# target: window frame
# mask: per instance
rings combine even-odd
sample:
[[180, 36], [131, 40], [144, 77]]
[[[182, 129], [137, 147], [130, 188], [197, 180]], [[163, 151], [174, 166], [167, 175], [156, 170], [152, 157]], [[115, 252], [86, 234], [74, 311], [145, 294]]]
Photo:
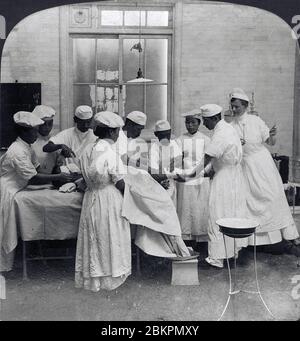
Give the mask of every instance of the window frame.
[[[82, 4], [61, 6], [59, 9], [60, 51], [59, 49], [60, 67], [60, 130], [73, 126], [73, 81], [72, 77], [73, 71], [71, 62], [73, 57], [72, 44], [71, 36], [77, 35], [83, 37], [93, 36], [97, 35], [101, 36], [124, 35], [148, 35], [152, 37], [159, 36], [169, 36], [168, 71], [168, 93], [168, 120], [172, 126], [172, 122], [177, 120], [172, 116], [174, 105], [174, 87], [173, 72], [177, 72], [174, 68], [174, 60], [176, 52], [174, 42], [174, 32], [175, 4], [152, 4], [151, 6], [142, 4], [138, 4], [137, 8], [135, 4], [129, 3], [125, 3], [121, 5], [117, 3], [100, 3], [95, 2]], [[99, 6], [105, 9], [115, 9], [120, 8], [136, 10], [152, 9], [155, 10], [168, 10], [170, 13], [168, 21], [172, 23], [172, 27], [168, 27], [164, 26], [160, 27], [155, 26], [151, 27], [142, 27], [140, 30], [138, 26], [128, 26], [124, 27], [110, 26], [106, 26], [98, 27], [97, 23], [98, 9]], [[89, 19], [90, 25], [88, 26], [77, 27], [71, 24], [71, 12], [73, 7], [80, 8], [90, 8], [89, 12], [91, 16]]]
[[[118, 87], [118, 104], [119, 114], [124, 117], [126, 113], [123, 107], [123, 102], [121, 98], [124, 85], [125, 86], [137, 86], [136, 83], [129, 83], [123, 79], [123, 43], [125, 39], [139, 39], [139, 35], [113, 34], [110, 35], [106, 34], [69, 34], [70, 56], [69, 64], [71, 69], [70, 80], [71, 91], [70, 94], [71, 107], [74, 111], [74, 87], [84, 85], [95, 85], [95, 100], [97, 103], [97, 86], [102, 85], [102, 86], [109, 85], [114, 87]], [[84, 82], [74, 82], [73, 75], [73, 39], [95, 39], [95, 58], [96, 58], [94, 74], [95, 74], [94, 82], [82, 83]], [[119, 77], [118, 82], [111, 82], [101, 83], [97, 78], [97, 39], [119, 39]], [[146, 43], [147, 39], [167, 39], [168, 46], [167, 75], [167, 82], [155, 82], [140, 84], [138, 86], [143, 87], [143, 111], [147, 113], [147, 98], [146, 93], [147, 87], [165, 85], [167, 86], [167, 120], [171, 120], [171, 112], [172, 80], [172, 36], [168, 35], [142, 35], [140, 39], [145, 39], [145, 50], [146, 48]], [[146, 134], [147, 136], [151, 133], [147, 131]], [[132, 78], [136, 77], [132, 74]]]

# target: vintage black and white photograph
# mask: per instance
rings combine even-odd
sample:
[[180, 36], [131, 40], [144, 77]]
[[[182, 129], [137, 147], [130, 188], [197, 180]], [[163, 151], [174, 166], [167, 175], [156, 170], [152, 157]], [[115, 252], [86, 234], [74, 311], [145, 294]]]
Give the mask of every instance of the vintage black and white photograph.
[[[293, 0], [283, 10], [278, 1], [117, 0], [81, 2], [77, 0], [4, 1], [0, 13], [1, 68], [0, 73], [0, 321], [145, 321], [161, 323], [167, 328], [149, 328], [144, 335], [201, 335], [197, 325], [189, 326], [189, 321], [300, 321], [300, 10]], [[137, 328], [119, 329], [108, 324], [98, 332], [102, 335], [119, 335], [131, 338], [141, 332]], [[167, 323], [175, 321], [182, 323], [179, 328]]]

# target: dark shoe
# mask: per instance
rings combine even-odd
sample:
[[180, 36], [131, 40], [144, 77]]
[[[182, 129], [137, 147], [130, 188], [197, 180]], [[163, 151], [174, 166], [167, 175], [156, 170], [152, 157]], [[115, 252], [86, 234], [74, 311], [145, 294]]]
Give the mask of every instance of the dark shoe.
[[296, 257], [300, 257], [300, 244], [296, 245], [291, 241], [286, 241], [285, 244], [284, 249], [284, 253], [288, 254], [292, 254], [296, 256]]
[[207, 262], [206, 263], [205, 259], [199, 259], [198, 261], [198, 265], [201, 270], [211, 270], [213, 269], [218, 270], [222, 270], [222, 268], [218, 268], [214, 266], [213, 266]]

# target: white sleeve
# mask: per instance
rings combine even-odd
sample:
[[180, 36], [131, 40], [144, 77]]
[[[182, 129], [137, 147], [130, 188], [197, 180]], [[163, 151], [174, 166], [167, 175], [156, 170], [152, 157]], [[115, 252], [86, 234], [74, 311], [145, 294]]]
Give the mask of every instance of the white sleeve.
[[210, 156], [218, 159], [224, 154], [224, 150], [225, 152], [227, 146], [224, 140], [224, 139], [221, 138], [221, 136], [215, 136], [217, 135], [213, 136], [210, 143], [207, 147], [205, 153]]
[[113, 151], [109, 154], [107, 167], [108, 173], [111, 177], [113, 183], [115, 184], [120, 180], [124, 178], [126, 172], [126, 168], [123, 163], [119, 155]]
[[37, 172], [36, 168], [32, 162], [30, 157], [26, 154], [17, 154], [13, 157], [12, 162], [13, 166], [16, 171], [16, 172], [20, 177], [26, 181], [28, 181], [37, 174]]
[[158, 148], [155, 144], [151, 146], [150, 153], [150, 168], [155, 170], [159, 170], [159, 150]]
[[32, 163], [36, 169], [40, 166], [40, 164], [38, 160], [38, 158], [34, 150], [32, 148], [32, 152], [31, 159]]
[[262, 118], [257, 117], [259, 126], [260, 134], [261, 134], [262, 142], [264, 142], [270, 137], [269, 133], [269, 129], [265, 122], [261, 119]]
[[55, 144], [64, 144], [70, 147], [69, 145], [69, 141], [68, 141], [66, 132], [64, 131], [59, 132], [56, 136], [51, 137], [49, 141], [53, 142]]

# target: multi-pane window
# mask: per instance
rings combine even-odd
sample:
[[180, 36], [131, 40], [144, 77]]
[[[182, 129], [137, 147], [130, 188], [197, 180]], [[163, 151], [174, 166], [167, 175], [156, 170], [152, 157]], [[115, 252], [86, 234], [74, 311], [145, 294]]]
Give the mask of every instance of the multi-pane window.
[[[86, 104], [91, 106], [95, 112], [106, 110], [115, 112], [124, 117], [131, 111], [136, 110], [145, 112], [148, 117], [146, 129], [152, 130], [157, 120], [162, 119], [168, 119], [170, 115], [171, 77], [171, 34], [165, 34], [162, 27], [170, 25], [170, 12], [146, 9], [140, 10], [133, 9], [123, 10], [117, 9], [100, 9], [100, 24], [112, 27], [112, 34], [78, 34], [71, 34], [72, 58], [73, 110], [79, 105]], [[153, 80], [149, 83], [133, 83], [127, 82], [137, 77], [138, 67], [142, 69], [144, 78]], [[112, 26], [135, 27], [137, 33], [126, 34], [126, 29], [120, 28], [124, 34], [117, 33]], [[156, 26], [152, 34], [141, 34], [141, 26]], [[141, 43], [142, 51], [133, 48], [137, 43]], [[156, 31], [158, 27], [162, 28], [160, 32]]]
[[132, 26], [155, 27], [167, 27], [172, 25], [171, 21], [172, 19], [170, 11], [166, 10], [138, 10], [134, 9], [130, 10], [104, 9], [100, 9], [100, 20], [99, 24], [102, 26], [123, 26], [127, 27]]
[[[123, 116], [134, 110], [139, 110], [148, 113], [148, 121], [147, 128], [152, 129], [157, 119], [167, 119], [168, 113], [169, 70], [169, 53], [170, 39], [167, 37], [141, 37], [136, 37], [129, 38], [120, 36], [113, 38], [108, 37], [102, 38], [73, 38], [73, 90], [74, 108], [79, 105], [84, 104], [92, 106], [95, 112], [106, 110], [118, 113]], [[144, 75], [147, 79], [152, 79], [151, 83], [140, 84], [128, 83], [128, 81], [136, 77], [139, 65], [143, 69]], [[140, 40], [143, 50], [141, 53], [130, 48]]]

